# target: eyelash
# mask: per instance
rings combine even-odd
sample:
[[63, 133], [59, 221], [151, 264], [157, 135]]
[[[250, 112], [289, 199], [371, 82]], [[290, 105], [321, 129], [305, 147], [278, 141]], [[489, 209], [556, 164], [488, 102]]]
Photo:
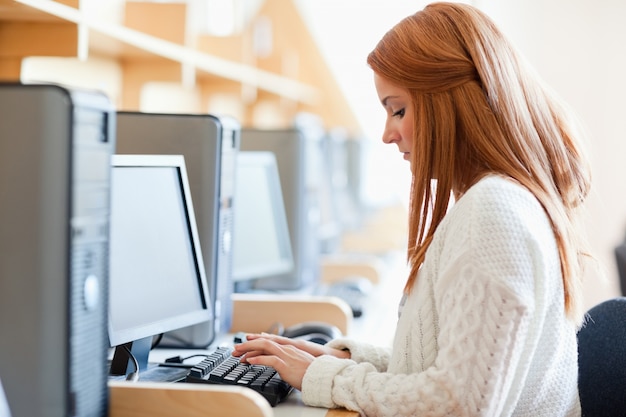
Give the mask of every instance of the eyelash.
[[398, 117], [403, 117], [405, 113], [405, 109], [403, 108], [397, 111], [392, 114], [393, 117], [400, 116]]

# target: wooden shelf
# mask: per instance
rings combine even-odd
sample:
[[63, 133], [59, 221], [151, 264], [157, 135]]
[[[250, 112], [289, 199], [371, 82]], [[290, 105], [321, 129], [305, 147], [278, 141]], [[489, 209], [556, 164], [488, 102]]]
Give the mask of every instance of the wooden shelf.
[[[262, 19], [272, 22], [273, 48], [267, 56], [256, 56], [251, 50], [253, 27], [247, 27], [240, 34], [225, 38], [187, 32], [187, 4], [183, 2], [128, 1], [113, 5], [96, 0], [0, 0], [0, 80], [16, 81], [21, 79], [23, 59], [31, 57], [49, 57], [72, 58], [78, 61], [105, 60], [120, 70], [121, 76], [111, 75], [119, 85], [111, 91], [118, 110], [141, 110], [141, 93], [146, 84], [152, 82], [172, 83], [186, 89], [195, 89], [201, 97], [199, 112], [218, 111], [220, 105], [207, 106], [215, 98], [225, 97], [227, 103], [237, 102], [241, 114], [233, 114], [245, 127], [269, 127], [256, 123], [268, 121], [266, 110], [271, 108], [280, 117], [268, 119], [286, 123], [272, 128], [290, 128], [296, 115], [302, 112], [317, 114], [323, 120], [326, 128], [343, 127], [355, 137], [362, 135], [358, 122], [318, 49], [292, 0], [265, 0], [253, 20]], [[107, 11], [101, 17], [100, 8]]]
[[[86, 48], [83, 53], [93, 52], [101, 55], [112, 56], [122, 61], [142, 59], [147, 60], [164, 60], [184, 66], [188, 66], [199, 73], [230, 80], [241, 84], [250, 85], [278, 96], [299, 102], [314, 104], [317, 99], [318, 92], [316, 88], [293, 79], [192, 49], [178, 43], [117, 24], [101, 21], [96, 17], [81, 13], [78, 7], [51, 0], [0, 0], [0, 12], [1, 18], [0, 41], [3, 51], [0, 57], [13, 58], [37, 55], [54, 56], [79, 56], [82, 48]], [[3, 49], [12, 44], [8, 51]]]

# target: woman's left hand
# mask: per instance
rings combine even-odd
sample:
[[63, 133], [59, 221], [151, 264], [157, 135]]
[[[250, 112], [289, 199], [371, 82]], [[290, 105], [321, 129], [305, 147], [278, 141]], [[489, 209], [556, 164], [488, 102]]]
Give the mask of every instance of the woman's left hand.
[[233, 356], [241, 357], [243, 356], [242, 360], [251, 364], [256, 364], [274, 367], [282, 379], [297, 389], [301, 389], [303, 377], [308, 367], [313, 361], [315, 357], [306, 351], [302, 350], [291, 344], [282, 344], [272, 339], [270, 334], [268, 337], [260, 336], [234, 346]]

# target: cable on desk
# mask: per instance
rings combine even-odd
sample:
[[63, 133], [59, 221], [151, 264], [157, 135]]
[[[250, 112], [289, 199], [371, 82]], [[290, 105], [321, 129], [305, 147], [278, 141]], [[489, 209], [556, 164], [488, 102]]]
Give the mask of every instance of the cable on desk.
[[192, 358], [197, 357], [203, 357], [205, 358], [209, 356], [208, 354], [196, 354], [185, 357], [177, 356], [170, 357], [165, 359], [165, 363], [172, 363], [181, 364], [185, 361]]
[[123, 345], [124, 349], [128, 355], [129, 359], [131, 359], [134, 365], [135, 369], [136, 370], [130, 373], [126, 376], [126, 380], [136, 382], [139, 378], [139, 365], [137, 360], [129, 348], [128, 345], [125, 344]]

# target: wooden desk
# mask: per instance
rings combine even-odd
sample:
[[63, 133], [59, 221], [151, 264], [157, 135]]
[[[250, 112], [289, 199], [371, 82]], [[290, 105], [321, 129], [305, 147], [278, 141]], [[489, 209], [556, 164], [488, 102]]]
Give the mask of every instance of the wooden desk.
[[358, 413], [350, 411], [337, 409], [329, 410], [318, 408], [308, 407], [302, 404], [299, 398], [299, 393], [292, 393], [293, 398], [289, 398], [285, 403], [272, 408], [261, 395], [250, 389], [233, 386], [219, 386], [215, 385], [136, 382], [115, 381], [109, 383], [110, 392], [109, 417], [225, 417], [358, 417]]

